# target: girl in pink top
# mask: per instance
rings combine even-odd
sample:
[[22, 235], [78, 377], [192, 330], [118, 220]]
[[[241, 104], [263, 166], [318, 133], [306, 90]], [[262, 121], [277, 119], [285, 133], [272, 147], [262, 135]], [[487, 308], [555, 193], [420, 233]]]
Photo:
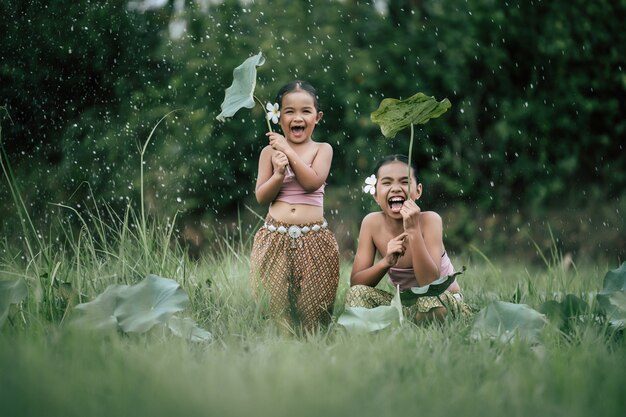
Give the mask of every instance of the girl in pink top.
[[[402, 291], [403, 304], [409, 304], [408, 312], [417, 323], [434, 319], [442, 319], [450, 312], [455, 316], [468, 317], [472, 311], [463, 301], [459, 286], [454, 277], [454, 269], [444, 248], [442, 219], [436, 212], [423, 211], [417, 203], [422, 194], [422, 184], [418, 182], [415, 170], [408, 176], [408, 158], [402, 155], [393, 155], [385, 158], [378, 164], [369, 186], [381, 211], [368, 214], [362, 221], [356, 253], [351, 275], [351, 286], [346, 295], [346, 306], [372, 308], [390, 303], [393, 294], [375, 288], [384, 276], [388, 275], [393, 285]], [[380, 255], [376, 262], [376, 254]], [[409, 194], [409, 180], [411, 184]]]
[[312, 140], [313, 131], [324, 115], [319, 107], [316, 91], [308, 82], [295, 81], [282, 87], [275, 99], [279, 105], [279, 121], [282, 132], [267, 132], [268, 145], [260, 153], [255, 193], [258, 203], [270, 207], [264, 224], [255, 235], [251, 257], [251, 280], [256, 298], [266, 295], [269, 299], [271, 315], [289, 330], [314, 330], [321, 324], [326, 324], [330, 322], [339, 279], [339, 264], [338, 245], [324, 218], [323, 203], [325, 184], [330, 169], [333, 151], [330, 144]]

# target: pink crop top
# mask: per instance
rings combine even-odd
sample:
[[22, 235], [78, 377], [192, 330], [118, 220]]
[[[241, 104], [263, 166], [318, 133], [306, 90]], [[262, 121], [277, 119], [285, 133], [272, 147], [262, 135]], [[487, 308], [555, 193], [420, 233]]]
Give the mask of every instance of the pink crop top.
[[[393, 267], [388, 270], [389, 279], [395, 288], [398, 284], [401, 290], [405, 290], [410, 288], [419, 286], [417, 282], [413, 268], [395, 268]], [[440, 275], [442, 277], [450, 275], [454, 273], [454, 268], [446, 252], [445, 251], [441, 258]], [[450, 286], [450, 290], [454, 285], [455, 289], [458, 285], [455, 280]]]
[[323, 184], [316, 190], [312, 192], [306, 192], [302, 187], [289, 167], [288, 166], [287, 172], [283, 180], [283, 183], [275, 200], [285, 202], [291, 204], [303, 204], [322, 207], [324, 194], [325, 184]]

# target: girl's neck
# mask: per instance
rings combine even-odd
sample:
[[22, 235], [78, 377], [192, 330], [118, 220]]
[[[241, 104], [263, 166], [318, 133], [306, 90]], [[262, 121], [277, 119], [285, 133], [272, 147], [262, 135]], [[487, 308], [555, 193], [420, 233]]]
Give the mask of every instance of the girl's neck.
[[392, 233], [397, 234], [404, 232], [404, 228], [403, 219], [401, 218], [398, 219], [390, 217], [390, 216], [383, 212], [384, 220], [386, 228], [392, 231]]
[[288, 141], [289, 144], [292, 148], [296, 149], [297, 148], [305, 148], [313, 144], [313, 140], [310, 137], [300, 142], [294, 142]]

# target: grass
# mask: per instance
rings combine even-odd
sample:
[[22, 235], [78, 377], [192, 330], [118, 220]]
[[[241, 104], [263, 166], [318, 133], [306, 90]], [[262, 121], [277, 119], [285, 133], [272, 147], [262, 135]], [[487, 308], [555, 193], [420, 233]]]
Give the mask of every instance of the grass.
[[[180, 246], [172, 243], [172, 226], [148, 222], [144, 231], [137, 230], [142, 221], [130, 210], [119, 218], [108, 212], [85, 214], [76, 234], [60, 222], [61, 241], [44, 245], [45, 256], [4, 246], [0, 260], [2, 278], [24, 277], [29, 285], [29, 298], [11, 311], [9, 320], [0, 331], [0, 414], [10, 416], [157, 416], [164, 415], [269, 416], [388, 416], [408, 413], [430, 415], [534, 415], [601, 416], [622, 415], [626, 402], [625, 395], [626, 343], [599, 324], [584, 322], [576, 323], [567, 338], [556, 329], [547, 328], [538, 347], [521, 342], [506, 344], [470, 340], [471, 324], [453, 321], [427, 327], [417, 327], [411, 324], [370, 334], [349, 334], [337, 325], [315, 334], [297, 337], [281, 334], [252, 300], [248, 284], [249, 244], [226, 234], [216, 250], [197, 261], [190, 260]], [[142, 334], [101, 335], [77, 331], [66, 326], [75, 302], [91, 300], [112, 283], [137, 283], [149, 272], [179, 281], [192, 300], [187, 313], [214, 335], [211, 343], [192, 343], [157, 330]], [[586, 298], [600, 289], [608, 265], [564, 269], [556, 262], [547, 262], [545, 267], [530, 269], [522, 264], [506, 265], [485, 261], [482, 254], [453, 260], [469, 267], [461, 279], [467, 299], [479, 309], [494, 299], [527, 303], [536, 308], [545, 300], [570, 292]], [[351, 265], [343, 262], [336, 311], [339, 315]], [[79, 301], [63, 295], [59, 288], [64, 288]], [[147, 235], [148, 249], [141, 245]]]
[[[226, 233], [217, 233], [215, 249], [195, 262], [174, 239], [174, 221], [161, 222], [129, 208], [121, 215], [106, 207], [75, 208], [59, 205], [55, 207], [59, 221], [49, 230], [47, 239], [33, 226], [5, 155], [1, 154], [2, 170], [8, 181], [24, 234], [18, 239], [0, 241], [0, 279], [24, 279], [29, 289], [26, 301], [11, 305], [8, 318], [0, 330], [0, 415], [5, 416], [343, 416], [393, 416], [405, 414], [449, 416], [496, 416], [561, 415], [570, 417], [594, 415], [621, 416], [626, 408], [626, 340], [592, 319], [572, 322], [566, 335], [552, 325], [545, 328], [539, 346], [519, 341], [507, 344], [470, 339], [471, 324], [453, 320], [423, 328], [410, 324], [369, 334], [350, 334], [336, 324], [315, 334], [292, 336], [281, 333], [252, 299], [248, 282], [250, 242]], [[191, 299], [187, 314], [214, 335], [210, 343], [192, 343], [158, 329], [142, 334], [102, 334], [80, 331], [68, 325], [76, 304], [92, 300], [112, 284], [136, 284], [149, 273], [177, 280]], [[599, 265], [587, 261], [565, 269], [555, 244], [541, 269], [521, 262], [498, 263], [477, 249], [452, 261], [469, 269], [460, 279], [467, 301], [481, 309], [493, 300], [516, 301], [536, 308], [544, 302], [571, 293], [593, 303], [593, 295], [600, 290], [605, 272], [617, 265]], [[341, 314], [351, 264], [343, 262], [335, 315]]]

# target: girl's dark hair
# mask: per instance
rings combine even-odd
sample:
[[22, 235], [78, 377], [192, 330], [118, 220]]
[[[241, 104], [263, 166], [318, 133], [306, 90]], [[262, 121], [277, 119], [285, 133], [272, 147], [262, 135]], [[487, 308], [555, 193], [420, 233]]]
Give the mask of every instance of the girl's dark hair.
[[296, 80], [283, 86], [278, 92], [274, 101], [279, 104], [280, 107], [282, 107], [282, 100], [285, 95], [291, 92], [300, 90], [305, 91], [310, 94], [313, 98], [316, 111], [321, 111], [318, 98], [316, 89], [309, 83], [305, 81], [300, 80]]
[[[374, 173], [378, 178], [378, 172], [381, 167], [389, 163], [396, 161], [402, 162], [408, 166], [409, 164], [409, 159], [406, 155], [398, 154], [392, 154], [394, 155], [389, 155], [380, 160], [377, 164], [374, 169]], [[414, 177], [417, 183], [420, 183], [416, 165], [413, 161], [411, 164], [411, 170]]]

